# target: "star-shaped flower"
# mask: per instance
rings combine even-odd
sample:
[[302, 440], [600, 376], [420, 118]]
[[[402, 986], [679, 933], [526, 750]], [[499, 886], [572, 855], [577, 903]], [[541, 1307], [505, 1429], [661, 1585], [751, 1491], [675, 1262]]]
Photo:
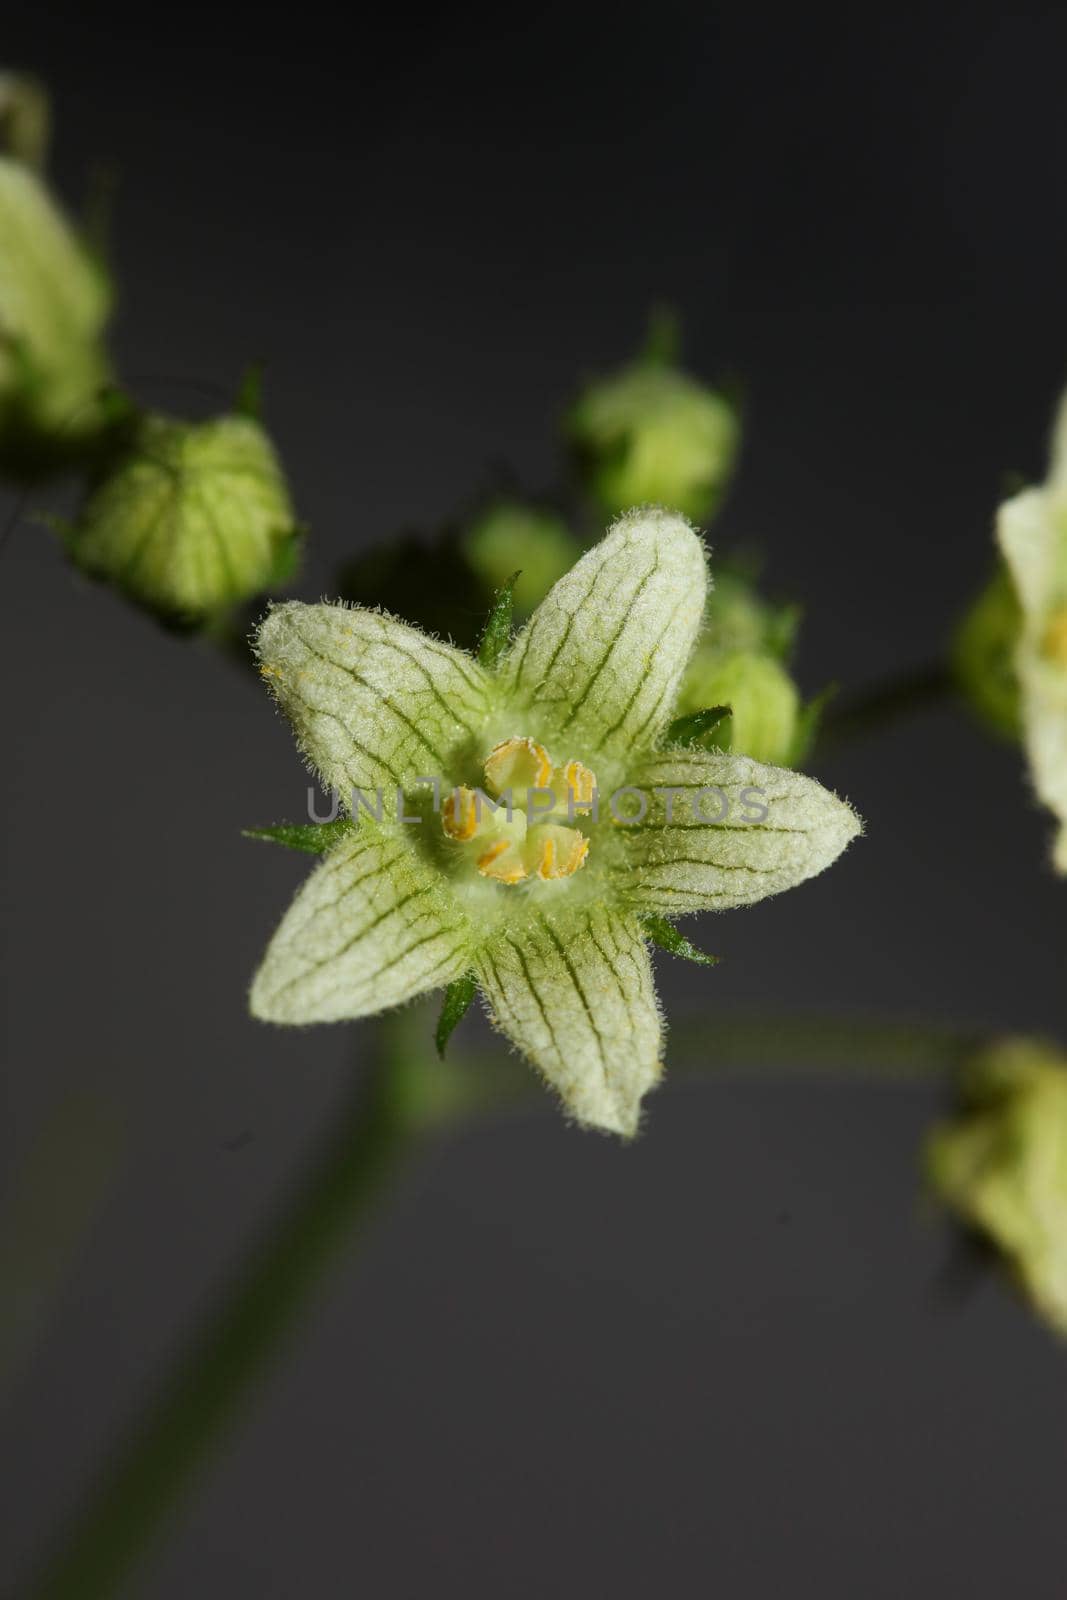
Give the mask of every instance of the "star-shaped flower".
[[298, 894], [266, 953], [250, 994], [255, 1016], [284, 1024], [363, 1017], [468, 977], [477, 983], [494, 1023], [538, 1068], [579, 1122], [628, 1135], [636, 1130], [641, 1099], [661, 1074], [662, 1031], [648, 951], [649, 938], [694, 953], [672, 928], [679, 915], [749, 904], [801, 882], [828, 867], [861, 828], [849, 806], [805, 776], [667, 740], [672, 710], [704, 613], [707, 571], [702, 543], [681, 517], [661, 509], [631, 511], [561, 579], [493, 667], [381, 613], [329, 604], [286, 603], [270, 610], [257, 636], [261, 671], [289, 719], [310, 765], [359, 814]]
[[1024, 739], [1034, 785], [1040, 799], [1054, 813], [1059, 825], [1052, 856], [1058, 872], [1067, 873], [1067, 401], [1063, 402], [1054, 431], [1049, 477], [1043, 487], [1027, 489], [1000, 506], [997, 525], [997, 539], [1010, 571], [1022, 611], [1022, 626], [1015, 653], [1015, 668], [1020, 689]]

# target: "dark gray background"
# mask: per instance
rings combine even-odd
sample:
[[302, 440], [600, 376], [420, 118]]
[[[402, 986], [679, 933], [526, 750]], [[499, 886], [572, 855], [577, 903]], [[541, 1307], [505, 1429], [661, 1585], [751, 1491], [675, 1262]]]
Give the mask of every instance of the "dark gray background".
[[[269, 362], [269, 417], [314, 539], [298, 593], [316, 598], [345, 554], [460, 508], [502, 457], [535, 486], [555, 474], [554, 420], [578, 377], [628, 354], [656, 297], [680, 306], [695, 369], [741, 373], [750, 396], [744, 463], [712, 541], [761, 543], [776, 586], [805, 600], [803, 683], [858, 685], [930, 656], [988, 563], [992, 509], [1006, 468], [1035, 473], [1067, 360], [1065, 16], [1055, 8], [654, 8], [638, 16], [549, 4], [525, 21], [466, 15], [390, 25], [297, 11], [284, 26], [148, 9], [132, 20], [48, 3], [7, 8], [4, 50], [50, 80], [59, 112], [56, 177], [73, 202], [94, 159], [119, 168], [115, 253], [124, 293], [115, 349], [147, 400], [202, 412], [210, 402], [177, 380], [231, 386], [249, 356]], [[366, 1241], [343, 1265], [134, 1593], [157, 1597], [670, 1595], [1061, 1596], [1064, 1584], [1065, 1355], [994, 1282], [949, 1305], [937, 1291], [947, 1240], [920, 1204], [915, 1153], [939, 1091], [870, 1083], [701, 1083], [659, 1092], [635, 1149], [569, 1131], [550, 1107], [448, 1141], [403, 1181]], [[4, 1155], [13, 1193], [70, 1235], [29, 1269], [22, 1333], [5, 1366], [6, 1579], [23, 1572], [305, 1158], [360, 1066], [360, 1028], [275, 1033], [245, 1018], [245, 981], [306, 864], [239, 839], [242, 824], [300, 814], [305, 776], [261, 689], [69, 573], [50, 534], [22, 522], [0, 569], [5, 718]], [[1062, 1031], [1066, 890], [1045, 872], [1046, 824], [1027, 796], [1019, 759], [946, 711], [835, 756], [820, 769], [868, 818], [868, 837], [818, 883], [702, 930], [727, 961], [713, 974], [658, 963], [673, 1014], [840, 1010]], [[115, 1151], [99, 1172], [84, 1154], [33, 1180], [32, 1151], [71, 1123]]]

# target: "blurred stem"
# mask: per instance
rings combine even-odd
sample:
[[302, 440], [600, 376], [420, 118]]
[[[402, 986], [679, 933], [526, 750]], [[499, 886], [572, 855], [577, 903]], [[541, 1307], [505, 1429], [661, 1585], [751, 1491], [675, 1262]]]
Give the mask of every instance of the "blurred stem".
[[368, 1094], [365, 1087], [340, 1114], [324, 1147], [310, 1163], [303, 1182], [269, 1227], [252, 1257], [235, 1275], [223, 1299], [151, 1401], [143, 1419], [93, 1489], [92, 1496], [54, 1560], [48, 1564], [29, 1593], [50, 1600], [87, 1600], [113, 1594], [180, 1504], [199, 1471], [309, 1303], [322, 1276], [367, 1217], [413, 1143], [419, 1119], [385, 1066], [377, 1068]]
[[[370, 1082], [343, 1108], [326, 1142], [203, 1328], [150, 1402], [143, 1419], [108, 1467], [62, 1547], [28, 1592], [32, 1600], [99, 1600], [113, 1594], [163, 1532], [240, 1411], [310, 1305], [323, 1277], [363, 1224], [421, 1134], [499, 1106], [544, 1098], [533, 1074], [491, 1044], [440, 1063], [433, 1054], [428, 1013], [418, 1008], [382, 1023], [383, 1057]], [[906, 1079], [949, 1076], [983, 1038], [979, 1031], [828, 1017], [761, 1016], [684, 1021], [672, 1030], [671, 1063], [676, 1075], [795, 1069]]]
[[989, 1030], [945, 1024], [919, 1024], [846, 1017], [769, 1015], [680, 1022], [669, 1034], [669, 1066], [674, 1075], [760, 1071], [766, 1075], [827, 1074], [863, 1080], [908, 1081], [950, 1078], [973, 1052], [989, 1042]]
[[824, 717], [818, 741], [821, 746], [828, 747], [880, 731], [892, 724], [928, 710], [947, 699], [954, 691], [954, 680], [948, 662], [936, 661], [916, 669], [912, 669], [847, 699], [840, 706], [829, 709]]

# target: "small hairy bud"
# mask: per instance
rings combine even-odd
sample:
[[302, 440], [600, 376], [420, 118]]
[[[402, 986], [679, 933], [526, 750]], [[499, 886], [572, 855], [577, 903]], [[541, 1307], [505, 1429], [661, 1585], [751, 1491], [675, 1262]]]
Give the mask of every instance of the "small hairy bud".
[[513, 593], [515, 609], [520, 616], [526, 617], [577, 558], [580, 551], [564, 520], [550, 510], [510, 501], [497, 503], [477, 517], [462, 536], [461, 548], [468, 565], [489, 590], [498, 590], [518, 571]]
[[927, 1141], [926, 1168], [935, 1193], [966, 1223], [990, 1239], [1039, 1314], [1061, 1334], [1067, 1334], [1067, 1061], [1039, 1041], [1011, 1040], [999, 1044], [970, 1062], [964, 1076], [961, 1108], [955, 1118], [935, 1129]]
[[774, 656], [754, 651], [737, 651], [724, 655], [710, 649], [705, 655], [699, 646], [687, 673], [679, 705], [683, 713], [707, 707], [730, 707], [731, 716], [721, 723], [722, 735], [710, 741], [722, 747], [772, 765], [789, 765], [796, 743], [801, 707], [800, 693], [786, 669]]
[[573, 406], [565, 424], [590, 491], [606, 513], [613, 516], [639, 504], [657, 504], [674, 508], [696, 523], [704, 522], [715, 509], [733, 465], [739, 438], [739, 423], [733, 406], [722, 396], [673, 367], [643, 361], [588, 387]]
[[236, 414], [193, 425], [155, 414], [136, 418], [128, 436], [89, 495], [68, 537], [72, 557], [85, 571], [108, 580], [151, 609], [180, 621], [199, 622], [286, 579], [295, 564], [299, 535], [282, 471], [270, 440], [258, 423]]
[[36, 458], [71, 448], [100, 429], [102, 422], [102, 394], [108, 379], [108, 367], [101, 340], [111, 303], [107, 278], [54, 203], [40, 179], [20, 161], [0, 155], [0, 452], [11, 467], [36, 465]]

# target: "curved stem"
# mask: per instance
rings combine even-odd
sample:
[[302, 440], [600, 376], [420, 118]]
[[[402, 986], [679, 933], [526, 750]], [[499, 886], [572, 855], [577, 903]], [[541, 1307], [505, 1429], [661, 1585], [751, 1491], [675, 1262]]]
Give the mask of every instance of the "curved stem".
[[[58, 1552], [27, 1591], [31, 1600], [100, 1600], [111, 1595], [158, 1540], [228, 1429], [237, 1421], [258, 1379], [269, 1370], [310, 1305], [327, 1272], [372, 1212], [421, 1132], [508, 1104], [528, 1104], [544, 1096], [533, 1074], [490, 1042], [440, 1063], [433, 1050], [430, 1016], [420, 1009], [383, 1022], [384, 1049], [368, 1092], [362, 1089], [343, 1110], [296, 1191], [282, 1207], [208, 1319], [161, 1385], [135, 1430], [118, 1451]], [[766, 1015], [681, 1022], [672, 1031], [671, 1066], [676, 1075], [726, 1074], [739, 1068], [825, 1070], [912, 1079], [950, 1074], [983, 1037], [978, 1030], [849, 1019]]]
[[948, 664], [942, 660], [909, 671], [846, 699], [839, 707], [829, 709], [824, 717], [818, 743], [830, 746], [872, 733], [912, 715], [919, 714], [948, 698], [954, 692], [954, 680]]
[[369, 1216], [412, 1141], [412, 1120], [387, 1071], [378, 1069], [369, 1095], [361, 1093], [345, 1108], [294, 1196], [281, 1210], [248, 1261], [234, 1275], [226, 1293], [200, 1333], [181, 1354], [138, 1425], [107, 1468], [58, 1553], [28, 1590], [35, 1600], [88, 1600], [112, 1594], [160, 1534], [219, 1440], [245, 1404], [256, 1379], [262, 1375], [309, 1304], [325, 1272]]

